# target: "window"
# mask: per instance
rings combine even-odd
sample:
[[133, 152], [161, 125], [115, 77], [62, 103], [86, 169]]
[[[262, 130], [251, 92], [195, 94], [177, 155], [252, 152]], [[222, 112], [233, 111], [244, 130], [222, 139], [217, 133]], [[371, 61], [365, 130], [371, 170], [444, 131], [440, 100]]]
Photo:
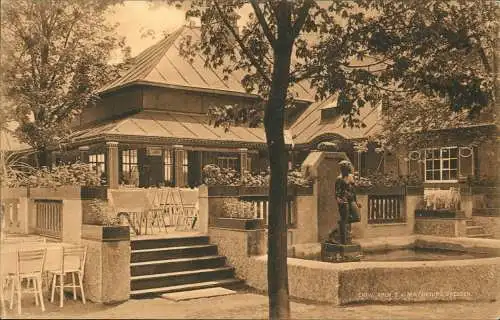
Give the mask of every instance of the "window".
[[91, 168], [97, 172], [98, 176], [101, 176], [104, 172], [105, 174], [105, 157], [104, 153], [99, 153], [101, 154], [90, 154], [89, 157], [89, 163], [91, 166]]
[[236, 170], [238, 167], [239, 158], [237, 157], [218, 157], [217, 160], [217, 166], [221, 168], [232, 169]]
[[458, 147], [446, 147], [442, 148], [425, 149], [425, 181], [454, 181], [458, 179]]
[[138, 185], [139, 180], [138, 163], [137, 150], [134, 149], [130, 150], [122, 150], [122, 168], [123, 182], [127, 185]]
[[173, 151], [171, 150], [165, 150], [164, 153], [164, 179], [166, 184], [169, 185], [173, 185], [174, 181], [174, 162]]

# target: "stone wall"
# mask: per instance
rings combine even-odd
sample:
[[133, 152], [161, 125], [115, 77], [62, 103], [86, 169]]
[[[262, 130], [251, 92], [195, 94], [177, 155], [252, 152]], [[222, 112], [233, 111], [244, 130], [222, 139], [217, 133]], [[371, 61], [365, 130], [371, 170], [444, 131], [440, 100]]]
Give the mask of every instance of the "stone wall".
[[[449, 301], [488, 301], [500, 298], [500, 257], [479, 259], [453, 261], [364, 262], [360, 263], [330, 263], [292, 258], [288, 258], [289, 293], [292, 297], [339, 305], [357, 302], [389, 302], [393, 303], [412, 302]], [[248, 285], [259, 290], [267, 291], [267, 255], [256, 256], [248, 254], [249, 242], [246, 238], [259, 233], [222, 229], [210, 228], [210, 239], [219, 246], [220, 253], [228, 257], [228, 262], [236, 267], [238, 277], [244, 279]], [[458, 238], [459, 243], [448, 243], [455, 241], [438, 237], [412, 236], [409, 243], [405, 242], [405, 246], [419, 242], [419, 246], [441, 248], [472, 248], [491, 249], [490, 252], [498, 254], [498, 245], [495, 240]], [[263, 251], [255, 247], [254, 253]], [[258, 245], [263, 241], [253, 243]], [[467, 240], [471, 243], [462, 243]]]
[[236, 276], [241, 279], [247, 279], [249, 274], [250, 270], [254, 268], [253, 263], [249, 258], [250, 256], [266, 254], [266, 243], [265, 230], [237, 230], [209, 227], [209, 231], [208, 234], [211, 242], [217, 245], [220, 254], [226, 256], [229, 264], [235, 267], [236, 271]]
[[87, 247], [87, 257], [85, 266], [84, 281], [84, 287], [86, 298], [97, 303], [114, 303], [128, 300], [130, 295], [130, 259], [131, 253], [129, 233], [125, 233], [126, 237], [106, 239], [106, 235], [103, 231], [104, 226], [83, 225], [82, 232], [82, 244]]
[[29, 188], [28, 215], [28, 233], [37, 233], [36, 226], [36, 209], [35, 204], [36, 200], [58, 200], [62, 201], [62, 228], [61, 241], [69, 243], [80, 243], [81, 238], [82, 218], [82, 212], [81, 187], [77, 186], [64, 186], [56, 188]]
[[472, 220], [476, 222], [480, 225], [483, 226], [484, 229], [487, 234], [491, 234], [495, 239], [500, 239], [500, 217], [496, 216], [480, 216], [474, 215], [473, 217], [472, 215]]
[[395, 236], [408, 236], [414, 233], [415, 215], [414, 213], [417, 206], [422, 198], [422, 195], [407, 194], [405, 197], [405, 201], [403, 209], [406, 213], [406, 221], [401, 223], [370, 224], [368, 222], [368, 194], [360, 194], [356, 196], [362, 207], [360, 210], [361, 222], [352, 224], [352, 234], [354, 240], [359, 239], [382, 237], [387, 237], [388, 235]]
[[358, 302], [409, 302], [454, 301], [458, 300], [473, 301], [489, 301], [498, 299], [500, 291], [500, 258], [461, 260], [459, 265], [454, 261], [430, 261], [422, 262], [418, 261], [397, 263], [385, 262], [365, 262], [363, 266], [348, 268], [339, 272], [339, 304]]
[[433, 235], [445, 237], [454, 237], [465, 236], [466, 232], [466, 221], [463, 219], [455, 219], [433, 218], [419, 218], [415, 220], [415, 233], [425, 235]]

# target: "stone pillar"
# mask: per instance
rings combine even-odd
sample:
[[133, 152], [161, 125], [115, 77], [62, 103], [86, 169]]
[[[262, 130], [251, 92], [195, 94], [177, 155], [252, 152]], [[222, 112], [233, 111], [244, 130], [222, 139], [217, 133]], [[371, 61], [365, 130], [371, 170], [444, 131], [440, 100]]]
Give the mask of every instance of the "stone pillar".
[[79, 147], [79, 158], [80, 162], [85, 163], [89, 163], [89, 147], [87, 146], [83, 146]]
[[110, 189], [117, 189], [119, 185], [119, 163], [118, 146], [118, 142], [106, 142], [106, 170], [107, 182]]
[[247, 148], [241, 148], [239, 149], [240, 159], [240, 175], [242, 178], [245, 172], [246, 171], [251, 169], [249, 168], [247, 168], [248, 150]]
[[175, 182], [175, 186], [178, 187], [185, 187], [187, 183], [186, 178], [183, 171], [183, 162], [186, 156], [186, 152], [183, 147], [182, 145], [175, 145], [173, 146], [174, 154], [174, 166]]
[[199, 229], [198, 231], [203, 233], [204, 234], [208, 234], [209, 218], [209, 206], [208, 191], [208, 187], [205, 185], [201, 185], [199, 188], [198, 196], [199, 194], [198, 203], [198, 209]]

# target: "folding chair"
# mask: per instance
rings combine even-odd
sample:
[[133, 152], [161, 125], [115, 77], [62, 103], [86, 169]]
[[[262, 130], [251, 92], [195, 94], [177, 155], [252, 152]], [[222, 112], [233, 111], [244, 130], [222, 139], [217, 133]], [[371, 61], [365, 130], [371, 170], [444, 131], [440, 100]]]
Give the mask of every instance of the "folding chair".
[[[50, 271], [53, 275], [52, 281], [51, 298], [51, 302], [54, 302], [55, 292], [56, 288], [59, 288], [60, 303], [60, 307], [63, 307], [64, 293], [64, 287], [71, 287], [73, 290], [73, 297], [75, 301], [77, 299], [76, 290], [77, 286], [81, 289], [82, 301], [85, 305], [86, 301], [83, 286], [84, 267], [86, 258], [87, 248], [82, 246], [78, 246], [76, 247], [62, 247], [62, 258], [61, 269], [57, 271]], [[65, 276], [71, 274], [72, 279], [72, 283], [67, 285], [65, 283]], [[75, 281], [75, 274], [78, 278], [78, 286]], [[57, 283], [57, 277], [59, 277], [59, 286]]]

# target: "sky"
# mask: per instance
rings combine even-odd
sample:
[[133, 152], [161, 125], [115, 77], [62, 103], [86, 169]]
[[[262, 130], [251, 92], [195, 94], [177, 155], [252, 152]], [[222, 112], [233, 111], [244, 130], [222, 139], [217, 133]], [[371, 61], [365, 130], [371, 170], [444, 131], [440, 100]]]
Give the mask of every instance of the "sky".
[[[166, 5], [160, 2], [151, 3], [150, 1], [132, 0], [134, 1], [124, 1], [124, 3], [114, 7], [108, 17], [110, 23], [118, 23], [117, 32], [120, 36], [125, 36], [127, 45], [131, 46], [131, 55], [135, 56], [143, 50], [160, 40], [163, 36], [163, 32], [170, 33], [185, 24], [185, 10]], [[154, 31], [154, 36], [142, 36], [149, 30]], [[113, 56], [113, 60], [120, 60], [120, 55], [117, 51]]]

